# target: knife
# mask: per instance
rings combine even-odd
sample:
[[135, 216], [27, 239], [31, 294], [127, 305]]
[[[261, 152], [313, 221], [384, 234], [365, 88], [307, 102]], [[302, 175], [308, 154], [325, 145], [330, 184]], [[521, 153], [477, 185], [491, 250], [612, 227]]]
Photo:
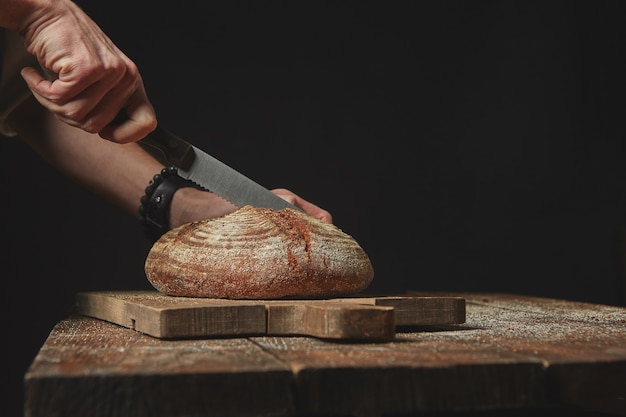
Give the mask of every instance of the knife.
[[279, 210], [285, 208], [299, 209], [254, 181], [188, 142], [162, 127], [158, 126], [156, 129], [138, 143], [149, 151], [157, 150], [161, 156], [151, 153], [166, 165], [172, 165], [176, 167], [180, 176], [192, 181], [205, 189], [218, 195], [239, 207], [249, 205]]

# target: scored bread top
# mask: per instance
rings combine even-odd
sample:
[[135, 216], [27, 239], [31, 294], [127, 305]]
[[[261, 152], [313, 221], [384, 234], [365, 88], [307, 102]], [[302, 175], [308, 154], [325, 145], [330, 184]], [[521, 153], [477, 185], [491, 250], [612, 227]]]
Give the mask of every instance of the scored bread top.
[[170, 295], [196, 297], [244, 299], [299, 298], [319, 298], [353, 294], [363, 290], [371, 283], [374, 273], [369, 257], [355, 239], [334, 225], [317, 219], [300, 211], [288, 208], [279, 210], [246, 206], [226, 216], [189, 223], [168, 231], [152, 246], [145, 263], [145, 272], [150, 283], [159, 291]]

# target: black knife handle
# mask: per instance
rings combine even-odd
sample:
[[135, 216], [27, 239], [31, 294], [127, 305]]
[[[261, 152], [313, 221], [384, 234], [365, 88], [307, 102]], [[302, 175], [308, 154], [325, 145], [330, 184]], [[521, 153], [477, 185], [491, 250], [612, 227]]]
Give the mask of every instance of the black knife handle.
[[168, 165], [173, 165], [182, 169], [187, 169], [193, 159], [193, 150], [191, 144], [175, 136], [170, 132], [159, 126], [156, 129], [138, 143], [148, 145], [160, 151]]
[[[148, 151], [156, 150], [160, 153], [156, 156], [153, 152], [149, 152], [166, 165], [172, 165], [182, 169], [186, 169], [193, 159], [193, 154], [192, 145], [158, 125], [157, 128], [143, 139], [138, 142], [141, 145], [149, 145]], [[122, 124], [128, 117], [124, 108], [116, 116], [110, 124], [115, 125]]]

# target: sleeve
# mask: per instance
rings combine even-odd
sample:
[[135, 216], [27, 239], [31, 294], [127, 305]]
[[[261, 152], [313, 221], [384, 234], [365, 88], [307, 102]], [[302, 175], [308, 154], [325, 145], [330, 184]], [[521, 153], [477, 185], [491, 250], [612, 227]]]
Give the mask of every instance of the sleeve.
[[6, 119], [16, 107], [33, 94], [32, 93], [23, 79], [20, 74], [21, 67], [30, 66], [40, 67], [36, 58], [28, 53], [25, 48], [23, 38], [18, 34], [8, 31], [0, 29], [0, 49], [0, 71], [0, 134], [7, 136], [15, 136], [15, 132], [10, 129], [6, 124]]

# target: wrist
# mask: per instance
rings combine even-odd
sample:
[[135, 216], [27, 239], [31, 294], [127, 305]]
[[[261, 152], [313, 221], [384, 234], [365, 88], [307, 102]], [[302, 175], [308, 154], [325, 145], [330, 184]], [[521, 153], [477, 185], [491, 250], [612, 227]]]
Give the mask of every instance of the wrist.
[[172, 167], [163, 168], [159, 174], [156, 174], [145, 189], [145, 193], [141, 198], [141, 204], [139, 207], [139, 221], [144, 231], [148, 238], [154, 241], [158, 240], [164, 233], [171, 229], [170, 222], [171, 203], [174, 195], [182, 188], [193, 187], [198, 189], [198, 185], [189, 180], [179, 177], [176, 167]]
[[156, 241], [169, 230], [184, 224], [204, 219], [220, 217], [237, 210], [236, 206], [216, 195], [203, 189], [193, 182], [179, 176], [176, 168], [172, 166], [162, 169], [160, 173], [155, 175], [146, 188], [139, 207], [139, 221], [145, 233], [149, 239]]

